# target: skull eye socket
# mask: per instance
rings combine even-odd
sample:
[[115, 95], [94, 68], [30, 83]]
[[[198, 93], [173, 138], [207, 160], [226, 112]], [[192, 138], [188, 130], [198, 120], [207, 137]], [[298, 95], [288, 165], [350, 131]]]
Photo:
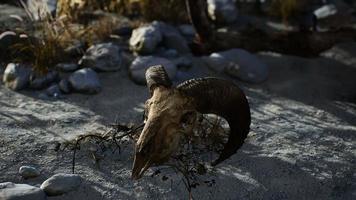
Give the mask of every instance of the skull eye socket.
[[184, 114], [182, 116], [180, 120], [180, 124], [184, 127], [182, 128], [185, 128], [194, 123], [196, 115], [195, 112], [191, 111], [189, 111]]

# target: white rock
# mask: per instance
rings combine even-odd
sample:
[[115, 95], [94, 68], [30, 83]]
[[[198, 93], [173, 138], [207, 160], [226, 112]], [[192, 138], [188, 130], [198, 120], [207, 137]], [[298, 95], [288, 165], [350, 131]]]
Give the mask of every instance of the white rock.
[[14, 63], [9, 63], [6, 68], [4, 72], [3, 79], [5, 86], [13, 90], [19, 90], [23, 89], [28, 85], [30, 78], [31, 70], [29, 67], [22, 64]]
[[208, 66], [218, 72], [222, 72], [223, 71], [228, 74], [232, 76], [236, 77], [244, 81], [255, 83], [264, 82], [268, 77], [269, 71], [268, 66], [264, 63], [256, 56], [242, 49], [233, 49], [221, 52], [213, 53], [207, 58], [204, 59], [207, 61]]
[[40, 171], [36, 168], [31, 166], [21, 166], [19, 169], [19, 173], [22, 177], [26, 179], [31, 178], [38, 177], [40, 175]]
[[237, 10], [234, 0], [209, 0], [207, 1], [208, 5], [208, 13], [211, 18], [219, 23], [230, 23], [234, 22], [237, 18], [238, 11]]
[[160, 29], [157, 25], [153, 24], [149, 24], [151, 25], [142, 26], [133, 30], [130, 40], [129, 39], [130, 48], [134, 51], [140, 54], [148, 54], [153, 53], [158, 45], [162, 40], [162, 35]]
[[0, 199], [3, 200], [45, 200], [46, 196], [43, 190], [39, 188], [25, 184], [15, 184], [10, 182], [6, 182], [4, 183], [0, 183]]
[[113, 71], [117, 71], [121, 69], [123, 64], [123, 60], [120, 47], [111, 43], [102, 43], [100, 44], [94, 45], [89, 48], [79, 62], [79, 65], [83, 67], [91, 68], [97, 71], [106, 71], [104, 72]]
[[96, 72], [93, 70], [89, 68], [85, 68], [83, 69], [77, 70], [77, 71], [70, 75], [69, 79], [68, 80], [70, 84], [74, 91], [82, 93], [91, 94], [95, 94], [101, 91], [101, 85], [98, 77]]
[[73, 174], [68, 174], [60, 173], [51, 177], [42, 183], [41, 187], [45, 192], [48, 196], [55, 196], [64, 194], [77, 189], [80, 185], [82, 181], [81, 177], [79, 175]]
[[141, 57], [137, 57], [132, 63], [129, 69], [130, 76], [133, 81], [139, 84], [146, 84], [146, 82], [145, 73], [148, 68], [155, 65], [163, 65], [167, 73], [171, 80], [173, 80], [177, 72], [177, 69], [175, 64], [169, 60], [161, 57], [148, 56], [145, 56]]
[[316, 19], [322, 19], [328, 17], [337, 13], [338, 12], [337, 7], [333, 4], [328, 4], [326, 5], [325, 5], [319, 8], [314, 11], [314, 15], [318, 18]]

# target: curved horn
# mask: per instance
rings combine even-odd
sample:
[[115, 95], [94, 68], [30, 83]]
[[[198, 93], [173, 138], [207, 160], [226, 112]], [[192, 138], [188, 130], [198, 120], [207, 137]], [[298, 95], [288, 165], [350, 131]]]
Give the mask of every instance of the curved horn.
[[153, 94], [153, 90], [158, 86], [163, 86], [169, 88], [171, 87], [172, 83], [167, 73], [162, 65], [155, 65], [157, 66], [152, 66], [147, 69], [146, 71], [145, 78], [146, 76], [147, 85], [149, 89], [151, 94]]
[[226, 119], [230, 127], [230, 132], [228, 140], [217, 160], [216, 160], [211, 164], [214, 166], [227, 159], [234, 154], [242, 145], [249, 132], [251, 119], [249, 104], [243, 91], [230, 81], [214, 78], [200, 78], [186, 81], [176, 87], [184, 94], [193, 97], [195, 101], [197, 111], [206, 114], [210, 113], [218, 115]]

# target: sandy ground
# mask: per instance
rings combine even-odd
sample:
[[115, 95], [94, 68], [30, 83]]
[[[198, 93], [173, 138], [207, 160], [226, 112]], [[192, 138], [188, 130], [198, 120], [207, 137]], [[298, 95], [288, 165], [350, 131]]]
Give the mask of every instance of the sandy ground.
[[[257, 85], [244, 84], [235, 80], [246, 91], [252, 110], [252, 125], [250, 134], [243, 147], [233, 157], [202, 177], [202, 179], [214, 179], [217, 183], [211, 187], [201, 186], [193, 191], [193, 198], [198, 199], [329, 199], [356, 199], [356, 63], [344, 63], [345, 59], [331, 59], [323, 58], [309, 59], [271, 54], [263, 54], [259, 55], [271, 68], [270, 79], [264, 83]], [[19, 93], [11, 91], [0, 84], [0, 182], [10, 181], [18, 183], [26, 183], [39, 186], [42, 182], [53, 174], [61, 172], [71, 173], [71, 151], [54, 151], [56, 144], [82, 134], [97, 130], [103, 130], [105, 125], [116, 120], [123, 122], [140, 122], [143, 103], [149, 95], [145, 87], [136, 85], [128, 79], [127, 70], [114, 73], [105, 73], [99, 74], [103, 84], [103, 90], [99, 95], [89, 96], [77, 94], [68, 95], [65, 99], [53, 101], [40, 99], [36, 93], [29, 91]], [[187, 199], [187, 193], [180, 177], [168, 172], [169, 181], [162, 181], [160, 177], [151, 177], [152, 170], [139, 181], [132, 181], [130, 177], [132, 160], [132, 148], [125, 148], [121, 154], [110, 155], [100, 162], [100, 169], [93, 163], [84, 150], [79, 152], [75, 171], [85, 179], [79, 190], [62, 196], [47, 198], [50, 200], [63, 199]], [[211, 72], [199, 59], [195, 59], [193, 68], [187, 73], [179, 73], [180, 79], [210, 75], [228, 77]], [[18, 174], [19, 167], [28, 164], [36, 166], [43, 172], [40, 177], [24, 181]], [[345, 50], [343, 55], [349, 56], [349, 60], [356, 57], [356, 51], [349, 52]]]

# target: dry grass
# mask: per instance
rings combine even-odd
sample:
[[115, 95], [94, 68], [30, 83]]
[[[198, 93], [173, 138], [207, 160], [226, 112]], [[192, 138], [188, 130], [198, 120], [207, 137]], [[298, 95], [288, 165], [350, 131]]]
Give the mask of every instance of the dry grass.
[[[19, 62], [28, 62], [32, 65], [34, 70], [39, 73], [46, 73], [58, 63], [60, 62], [64, 62], [68, 59], [64, 53], [64, 49], [79, 41], [85, 44], [90, 45], [109, 37], [113, 30], [115, 24], [120, 23], [107, 16], [87, 25], [83, 25], [75, 23], [73, 15], [64, 15], [54, 18], [49, 15], [43, 17], [36, 22], [24, 3], [23, 6], [27, 12], [31, 27], [24, 31], [28, 36], [28, 42], [18, 44], [13, 47], [18, 51], [16, 61]], [[21, 56], [29, 52], [33, 55], [29, 59]], [[69, 6], [65, 8], [72, 9]], [[71, 12], [77, 8], [73, 8]]]
[[[174, 0], [161, 1], [151, 0], [105, 0], [101, 1], [91, 0], [59, 0], [58, 3], [57, 13], [55, 18], [49, 15], [43, 16], [36, 22], [24, 3], [23, 6], [27, 12], [31, 27], [25, 33], [31, 38], [37, 38], [36, 40], [28, 39], [30, 41], [19, 45], [15, 47], [21, 52], [16, 60], [21, 62], [23, 52], [30, 52], [34, 57], [28, 60], [32, 65], [35, 71], [41, 73], [45, 73], [59, 62], [67, 61], [64, 51], [65, 48], [79, 41], [89, 46], [95, 43], [109, 38], [112, 33], [114, 28], [120, 23], [119, 18], [115, 17], [107, 13], [103, 15], [96, 15], [92, 13], [97, 9], [109, 12], [113, 12], [117, 14], [134, 15], [138, 15], [143, 17], [145, 21], [160, 20], [174, 22], [188, 21], [184, 1]], [[132, 24], [133, 26], [141, 24], [143, 22], [137, 18], [137, 21], [133, 20]], [[81, 18], [87, 20], [85, 23], [80, 22]]]

